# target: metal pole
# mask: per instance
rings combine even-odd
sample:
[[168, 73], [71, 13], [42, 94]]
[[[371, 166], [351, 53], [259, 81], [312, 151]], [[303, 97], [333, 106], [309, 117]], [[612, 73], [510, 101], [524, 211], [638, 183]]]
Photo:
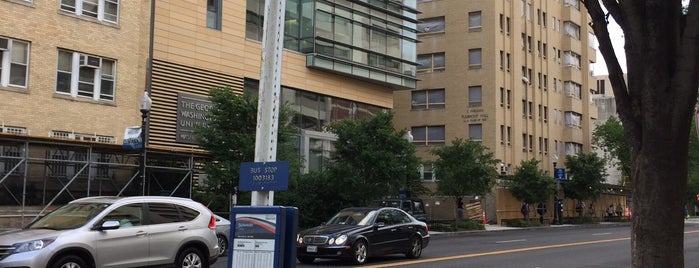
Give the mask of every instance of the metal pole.
[[[278, 130], [278, 122], [281, 93], [280, 94], [284, 27], [285, 8], [286, 0], [267, 0], [265, 4], [262, 47], [262, 53], [261, 72], [259, 86], [259, 91], [257, 125], [255, 149], [255, 162], [272, 162], [276, 161], [276, 153]], [[264, 206], [273, 205], [274, 192], [268, 191], [252, 191], [251, 205], [256, 206]]]
[[139, 172], [141, 177], [142, 187], [142, 194], [143, 196], [147, 195], [147, 189], [148, 189], [145, 172], [146, 168], [145, 164], [146, 158], [146, 123], [148, 111], [144, 110], [141, 110], [142, 119], [141, 126], [141, 134], [140, 132], [142, 146], [141, 149], [141, 158], [139, 162]]

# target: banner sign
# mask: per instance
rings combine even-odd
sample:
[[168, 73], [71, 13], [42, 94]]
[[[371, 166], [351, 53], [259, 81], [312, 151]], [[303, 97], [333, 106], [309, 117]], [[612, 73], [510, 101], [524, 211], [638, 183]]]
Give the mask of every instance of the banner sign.
[[123, 144], [123, 148], [126, 149], [139, 149], [143, 148], [142, 134], [142, 130], [141, 126], [134, 126], [132, 127], [126, 128], [124, 136]]
[[177, 110], [176, 141], [180, 143], [194, 144], [198, 144], [198, 142], [193, 134], [194, 130], [198, 125], [205, 124], [209, 121], [208, 114], [213, 105], [208, 99], [207, 97], [178, 93]]

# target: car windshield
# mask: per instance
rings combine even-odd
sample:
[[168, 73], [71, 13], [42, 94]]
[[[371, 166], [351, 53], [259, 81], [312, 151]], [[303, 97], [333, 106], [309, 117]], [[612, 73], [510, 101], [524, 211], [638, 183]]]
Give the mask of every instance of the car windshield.
[[85, 224], [110, 205], [109, 204], [101, 203], [75, 203], [71, 204], [68, 204], [57, 209], [26, 227], [29, 229], [53, 229], [57, 230], [72, 229], [80, 227]]
[[356, 225], [368, 225], [373, 217], [377, 212], [374, 210], [343, 210], [338, 213], [329, 220], [326, 224], [330, 225], [331, 224]]

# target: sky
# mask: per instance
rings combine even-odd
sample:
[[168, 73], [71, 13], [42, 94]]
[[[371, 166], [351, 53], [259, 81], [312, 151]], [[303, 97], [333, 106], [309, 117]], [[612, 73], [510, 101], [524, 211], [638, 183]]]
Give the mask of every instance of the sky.
[[[625, 54], [623, 46], [624, 46], [623, 32], [616, 22], [615, 22], [611, 16], [609, 18], [609, 23], [608, 27], [611, 39], [614, 47], [615, 53], [620, 63], [622, 69], [626, 74], [627, 70]], [[597, 48], [597, 62], [593, 66], [593, 75], [604, 75], [608, 74], [608, 70], [606, 64], [602, 55], [599, 51], [599, 48]], [[689, 4], [689, 0], [682, 0], [682, 5], [685, 6]], [[599, 42], [596, 43], [599, 45]]]

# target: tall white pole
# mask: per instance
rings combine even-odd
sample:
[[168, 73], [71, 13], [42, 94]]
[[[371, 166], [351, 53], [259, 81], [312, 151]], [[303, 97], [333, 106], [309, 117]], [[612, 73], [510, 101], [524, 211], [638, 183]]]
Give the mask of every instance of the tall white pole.
[[[284, 28], [285, 6], [286, 0], [266, 0], [265, 4], [262, 46], [261, 69], [259, 85], [259, 94], [255, 151], [255, 162], [272, 162], [276, 161], [277, 137], [278, 131], [278, 121], [281, 97], [280, 91]], [[252, 191], [251, 205], [256, 206], [273, 206], [274, 192], [268, 191]]]

